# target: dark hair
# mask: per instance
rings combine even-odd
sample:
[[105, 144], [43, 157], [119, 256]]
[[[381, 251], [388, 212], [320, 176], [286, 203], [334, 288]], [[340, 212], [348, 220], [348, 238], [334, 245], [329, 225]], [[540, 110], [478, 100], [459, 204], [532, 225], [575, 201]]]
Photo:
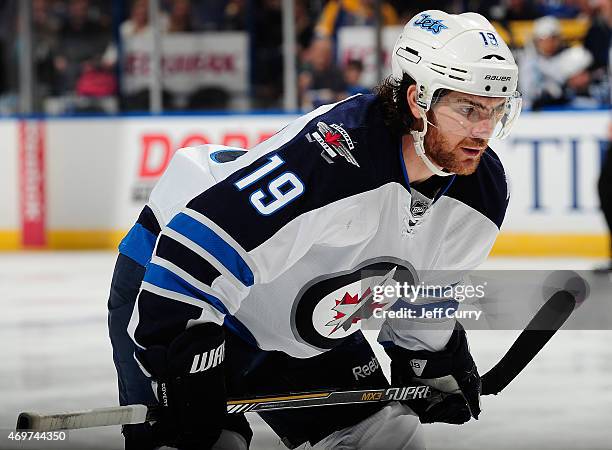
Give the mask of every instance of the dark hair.
[[[401, 82], [390, 75], [374, 88], [374, 92], [379, 96], [385, 124], [395, 133], [402, 135], [406, 134], [413, 129], [422, 127], [420, 118], [415, 118], [409, 108], [407, 97], [407, 88], [417, 82], [408, 75], [404, 73]], [[431, 106], [436, 103], [450, 91], [446, 89], [437, 89], [432, 97]]]
[[378, 96], [380, 100], [383, 117], [385, 123], [391, 130], [395, 134], [403, 135], [412, 130], [417, 120], [409, 109], [406, 92], [409, 86], [416, 84], [415, 80], [408, 75], [404, 73], [402, 80], [398, 80], [392, 76], [388, 77], [375, 87], [374, 91]]

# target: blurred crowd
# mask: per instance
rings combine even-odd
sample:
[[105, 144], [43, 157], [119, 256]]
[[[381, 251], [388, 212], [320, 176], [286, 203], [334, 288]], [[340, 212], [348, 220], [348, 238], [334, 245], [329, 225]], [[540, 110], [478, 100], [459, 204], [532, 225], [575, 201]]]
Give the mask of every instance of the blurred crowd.
[[[371, 58], [339, 54], [339, 36], [345, 27], [372, 26], [379, 20], [385, 27], [403, 25], [417, 12], [427, 9], [441, 9], [451, 12], [477, 11], [493, 20], [500, 33], [512, 47], [520, 68], [520, 87], [526, 107], [536, 109], [567, 107], [608, 107], [610, 103], [609, 64], [612, 18], [612, 0], [410, 0], [380, 0], [380, 11], [375, 10], [376, 0], [294, 0], [294, 19], [299, 107], [305, 110], [355, 94], [369, 91], [373, 84], [366, 72], [375, 72]], [[148, 88], [129, 92], [125, 90], [123, 50], [130, 39], [150, 36], [148, 0], [31, 0], [34, 89], [34, 111], [50, 114], [90, 111], [113, 112], [136, 110], [145, 112], [149, 107]], [[180, 95], [164, 88], [162, 99], [164, 110], [241, 109], [280, 109], [283, 105], [283, 63], [282, 0], [159, 0], [161, 8], [159, 21], [162, 37], [177, 34], [241, 32], [247, 36], [248, 67], [242, 92], [214, 84]], [[18, 110], [20, 38], [18, 12], [20, 0], [0, 0], [0, 114], [12, 114]]]

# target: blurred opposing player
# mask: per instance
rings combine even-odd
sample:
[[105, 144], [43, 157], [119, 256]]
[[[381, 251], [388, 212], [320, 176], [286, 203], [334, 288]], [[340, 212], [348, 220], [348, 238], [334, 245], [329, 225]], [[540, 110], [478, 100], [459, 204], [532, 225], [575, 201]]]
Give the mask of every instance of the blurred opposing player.
[[[165, 412], [157, 424], [125, 427], [127, 448], [140, 448], [167, 443], [183, 448], [247, 448], [252, 434], [244, 416], [226, 414], [226, 398], [317, 389], [362, 389], [389, 385], [373, 352], [358, 328], [372, 302], [367, 290], [380, 282], [364, 275], [373, 269], [401, 281], [402, 274], [437, 269], [459, 272], [475, 268], [488, 256], [506, 211], [508, 193], [503, 167], [494, 152], [486, 146], [491, 137], [505, 138], [520, 111], [516, 65], [508, 48], [485, 18], [473, 13], [450, 15], [440, 11], [425, 11], [408, 21], [392, 52], [393, 75], [379, 86], [376, 95], [358, 95], [306, 114], [248, 152], [213, 145], [179, 150], [134, 226], [122, 242], [110, 296], [110, 330], [119, 377], [121, 403], [153, 403], [149, 376]], [[385, 321], [378, 338], [391, 358], [392, 382], [433, 384], [447, 394], [420, 404], [350, 405], [264, 413], [260, 414], [289, 448], [307, 441], [322, 447], [404, 449], [425, 447], [420, 423], [441, 422], [460, 424], [479, 416], [480, 379], [461, 326], [452, 319], [437, 322]], [[440, 305], [429, 299], [420, 306], [426, 310]]]

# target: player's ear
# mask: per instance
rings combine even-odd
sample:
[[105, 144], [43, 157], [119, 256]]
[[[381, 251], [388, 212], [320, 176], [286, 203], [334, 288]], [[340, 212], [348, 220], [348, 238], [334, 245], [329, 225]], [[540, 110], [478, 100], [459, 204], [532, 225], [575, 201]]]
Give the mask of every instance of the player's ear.
[[419, 108], [416, 102], [417, 88], [416, 84], [412, 84], [406, 89], [407, 103], [408, 107], [414, 119], [414, 125], [411, 129], [418, 130], [422, 130], [423, 126]]

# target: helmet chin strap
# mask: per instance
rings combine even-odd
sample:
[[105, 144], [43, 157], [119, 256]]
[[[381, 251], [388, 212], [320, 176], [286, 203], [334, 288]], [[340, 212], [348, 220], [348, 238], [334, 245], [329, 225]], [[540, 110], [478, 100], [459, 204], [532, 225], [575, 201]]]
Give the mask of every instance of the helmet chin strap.
[[423, 127], [423, 131], [414, 131], [416, 130], [409, 131], [413, 138], [415, 150], [417, 154], [424, 163], [429, 170], [435, 175], [442, 176], [446, 176], [455, 175], [451, 172], [446, 172], [436, 166], [428, 157], [425, 152], [424, 144], [424, 140], [427, 130], [428, 123], [425, 112], [420, 109], [420, 111], [424, 126]]

